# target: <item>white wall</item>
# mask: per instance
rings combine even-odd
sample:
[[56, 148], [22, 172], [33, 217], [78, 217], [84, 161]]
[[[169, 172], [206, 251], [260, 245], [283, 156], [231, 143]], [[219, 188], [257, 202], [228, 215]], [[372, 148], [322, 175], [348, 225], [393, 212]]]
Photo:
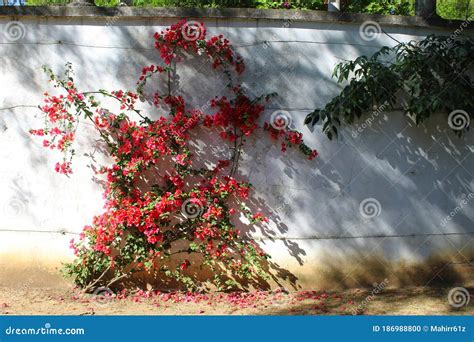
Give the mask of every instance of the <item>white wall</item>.
[[[294, 126], [300, 129], [309, 145], [319, 150], [321, 156], [313, 163], [291, 152], [284, 155], [268, 139], [256, 138], [253, 142], [258, 148], [247, 150], [241, 170], [257, 188], [253, 205], [263, 208], [273, 218], [270, 232], [255, 232], [255, 236], [268, 236], [262, 240], [264, 247], [278, 264], [293, 273], [304, 287], [317, 287], [330, 282], [351, 286], [365, 285], [389, 277], [399, 284], [402, 272], [396, 271], [404, 262], [426, 262], [435, 255], [444, 254], [444, 261], [451, 273], [450, 261], [465, 262], [473, 255], [474, 216], [473, 205], [474, 140], [471, 132], [461, 139], [452, 134], [443, 115], [432, 119], [421, 127], [415, 127], [400, 113], [383, 113], [356, 138], [351, 136], [354, 126], [343, 130], [339, 140], [330, 142], [316, 126], [313, 132], [301, 125], [306, 114], [328, 102], [340, 90], [331, 77], [335, 64], [364, 54], [370, 55], [383, 45], [393, 46], [395, 42], [383, 33], [370, 43], [361, 39], [358, 24], [291, 22], [290, 27], [282, 20], [204, 20], [210, 35], [222, 33], [227, 36], [246, 61], [247, 69], [242, 81], [255, 95], [277, 91], [280, 95], [265, 112], [268, 118], [276, 108], [291, 112]], [[25, 30], [22, 39], [10, 42], [4, 31], [11, 19], [0, 18], [0, 76], [0, 285], [17, 284], [26, 280], [48, 285], [59, 284], [56, 270], [59, 263], [71, 257], [67, 242], [102, 209], [101, 187], [92, 180], [91, 164], [98, 165], [103, 159], [94, 146], [93, 137], [87, 134], [81, 138], [73, 174], [69, 179], [55, 173], [52, 168], [59, 157], [42, 148], [40, 139], [29, 136], [28, 129], [41, 126], [41, 120], [35, 116], [44, 91], [49, 89], [40, 67], [46, 64], [59, 73], [67, 61], [73, 64], [80, 87], [85, 90], [132, 88], [143, 65], [159, 62], [158, 54], [153, 48], [152, 34], [173, 23], [174, 19], [131, 19], [43, 18], [20, 20]], [[222, 89], [212, 73], [195, 60], [190, 67], [183, 67], [178, 89], [196, 106], [202, 106]], [[452, 33], [447, 31], [388, 26], [382, 28], [399, 41], [418, 40], [430, 33]], [[366, 198], [375, 198], [381, 205], [381, 214], [371, 219], [361, 216], [359, 205]], [[442, 220], [461, 205], [455, 216], [443, 226]], [[413, 270], [407, 281], [416, 281], [418, 274]], [[269, 234], [278, 237], [274, 242], [268, 239]], [[95, 161], [84, 154], [92, 152]]]

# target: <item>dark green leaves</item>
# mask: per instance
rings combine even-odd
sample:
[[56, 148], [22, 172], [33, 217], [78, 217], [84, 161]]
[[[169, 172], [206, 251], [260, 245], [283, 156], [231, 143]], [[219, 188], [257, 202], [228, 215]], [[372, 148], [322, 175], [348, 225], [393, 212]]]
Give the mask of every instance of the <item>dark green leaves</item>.
[[[346, 83], [342, 91], [322, 109], [317, 109], [307, 115], [304, 124], [313, 126], [322, 120], [322, 129], [329, 139], [337, 137], [338, 127], [344, 124], [352, 124], [363, 116], [384, 104], [383, 111], [401, 109], [419, 124], [435, 113], [444, 113], [447, 117], [453, 110], [464, 110], [472, 120], [474, 109], [472, 72], [474, 64], [474, 46], [472, 38], [460, 35], [454, 38], [431, 35], [419, 42], [401, 43], [392, 48], [384, 47], [369, 58], [361, 56], [354, 60], [338, 64], [335, 68], [333, 74], [339, 84]], [[460, 136], [466, 128], [462, 130], [456, 129], [455, 133]], [[401, 104], [399, 93], [405, 95]]]

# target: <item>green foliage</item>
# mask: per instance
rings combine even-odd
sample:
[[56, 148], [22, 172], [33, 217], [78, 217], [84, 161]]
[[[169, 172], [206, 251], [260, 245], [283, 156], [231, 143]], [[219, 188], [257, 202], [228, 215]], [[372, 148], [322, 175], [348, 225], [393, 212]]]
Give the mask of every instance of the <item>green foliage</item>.
[[[169, 7], [208, 8], [251, 8], [274, 9], [326, 10], [327, 6], [324, 0], [133, 0], [133, 6]], [[414, 15], [414, 0], [347, 0], [342, 2], [342, 10], [347, 12], [379, 14], [408, 15]], [[463, 20], [474, 17], [474, 0], [437, 0], [437, 12], [442, 18]], [[33, 6], [44, 5], [67, 5], [72, 0], [27, 0], [27, 5]], [[106, 7], [117, 6], [122, 1], [118, 0], [95, 0], [96, 6]]]
[[353, 0], [351, 1], [346, 1], [343, 5], [343, 10], [349, 12], [380, 14], [405, 15], [414, 15], [414, 0], [381, 0], [377, 1], [369, 0]]
[[[27, 5], [32, 6], [54, 5], [66, 5], [72, 2], [72, 0], [27, 0]], [[95, 2], [96, 6], [103, 7], [114, 7], [119, 5], [121, 1], [119, 0], [95, 0]]]
[[67, 0], [27, 0], [26, 3], [26, 5], [30, 6], [34, 6], [53, 5], [65, 5], [69, 3], [71, 1]]
[[288, 1], [282, 0], [278, 1], [264, 0], [258, 0], [254, 1], [255, 7], [260, 8], [267, 8], [280, 9], [282, 8], [293, 9], [322, 10], [325, 9], [324, 0], [298, 0]]
[[474, 18], [474, 0], [437, 0], [437, 12], [440, 17], [447, 19], [458, 19], [462, 20]]
[[191, 7], [196, 8], [218, 8], [253, 7], [254, 0], [244, 0], [242, 1], [236, 0], [178, 0], [134, 0], [134, 6], [145, 6], [168, 7], [182, 7], [187, 8]]
[[134, 0], [134, 6], [146, 6], [169, 7], [216, 8], [257, 8], [280, 9], [288, 8], [289, 9], [299, 9], [322, 10], [324, 7], [324, 0], [295, 0], [291, 1], [279, 0], [275, 1], [269, 0]]
[[[337, 135], [338, 127], [344, 124], [352, 124], [368, 112], [384, 104], [384, 110], [395, 109], [400, 105], [401, 99], [406, 98], [406, 102], [402, 105], [404, 113], [414, 119], [418, 125], [436, 112], [449, 113], [455, 110], [464, 110], [472, 119], [474, 103], [472, 94], [473, 82], [468, 75], [473, 71], [474, 50], [473, 39], [469, 37], [459, 36], [455, 39], [432, 35], [419, 42], [401, 43], [392, 48], [384, 47], [371, 57], [361, 56], [354, 60], [337, 65], [333, 74], [339, 84], [348, 82], [339, 95], [334, 98], [322, 109], [316, 109], [306, 117], [305, 124], [314, 125], [321, 120], [323, 132], [331, 139]], [[463, 130], [455, 130], [458, 135], [462, 135]]]

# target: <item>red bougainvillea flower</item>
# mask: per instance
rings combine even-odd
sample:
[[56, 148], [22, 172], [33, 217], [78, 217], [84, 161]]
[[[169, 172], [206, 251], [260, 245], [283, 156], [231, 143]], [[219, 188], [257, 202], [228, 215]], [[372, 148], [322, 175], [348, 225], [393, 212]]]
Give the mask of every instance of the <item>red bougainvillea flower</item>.
[[190, 264], [189, 260], [185, 259], [180, 265], [180, 268], [183, 272]]
[[72, 173], [71, 164], [70, 162], [64, 162], [62, 163], [56, 163], [55, 168], [56, 172], [63, 174], [70, 174]]
[[[229, 279], [229, 273], [236, 279], [249, 279], [251, 283], [260, 277], [266, 277], [265, 264], [268, 256], [248, 234], [242, 234], [237, 225], [245, 224], [235, 216], [243, 215], [251, 225], [266, 224], [269, 220], [260, 212], [254, 212], [244, 203], [250, 196], [252, 185], [236, 176], [240, 158], [247, 139], [261, 129], [280, 142], [282, 151], [294, 146], [311, 160], [318, 154], [304, 144], [301, 133], [288, 129], [277, 130], [268, 124], [261, 124], [265, 106], [273, 95], [252, 98], [245, 94], [241, 86], [234, 84], [234, 77], [244, 72], [244, 62], [235, 52], [227, 39], [220, 35], [208, 38], [204, 24], [182, 20], [154, 36], [155, 46], [162, 60], [161, 65], [154, 64], [144, 67], [138, 79], [136, 91], [125, 90], [82, 92], [75, 87], [71, 65], [67, 64], [64, 77], [57, 76], [49, 69], [45, 68], [53, 85], [62, 93], [54, 95], [45, 94], [44, 104], [40, 107], [45, 119], [45, 127], [29, 131], [33, 135], [40, 136], [44, 147], [59, 152], [64, 158], [54, 166], [57, 172], [68, 175], [72, 173], [71, 163], [78, 124], [87, 119], [104, 143], [111, 160], [110, 165], [99, 168], [96, 176], [104, 178], [104, 212], [94, 217], [91, 224], [84, 227], [79, 239], [70, 243], [77, 259], [66, 266], [66, 273], [74, 277], [79, 286], [107, 286], [140, 272], [157, 271], [175, 279], [188, 289], [199, 285], [201, 281], [187, 274], [192, 261], [182, 258], [188, 254], [195, 254], [192, 262], [211, 271], [212, 277], [206, 280], [222, 288], [239, 287], [238, 283]], [[177, 67], [190, 53], [209, 61], [211, 67], [222, 72], [229, 81], [228, 96], [216, 96], [200, 109], [191, 109], [181, 94], [173, 94], [171, 78]], [[211, 156], [213, 147], [197, 148], [198, 135], [203, 133], [223, 139], [219, 146], [228, 149], [227, 157], [212, 161], [204, 159]], [[159, 108], [156, 113], [146, 113], [139, 108], [140, 102], [147, 102]], [[114, 111], [102, 106], [98, 96], [114, 101], [117, 105]], [[161, 89], [148, 89], [155, 84], [162, 84]], [[150, 82], [153, 76], [163, 80]]]

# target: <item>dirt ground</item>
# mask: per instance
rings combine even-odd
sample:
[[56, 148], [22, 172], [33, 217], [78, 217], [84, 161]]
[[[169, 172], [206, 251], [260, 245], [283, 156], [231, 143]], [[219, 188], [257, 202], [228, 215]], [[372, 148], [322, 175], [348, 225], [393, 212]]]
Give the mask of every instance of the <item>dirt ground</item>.
[[271, 292], [191, 294], [182, 293], [140, 292], [132, 294], [110, 294], [106, 290], [96, 295], [85, 295], [74, 289], [55, 289], [41, 288], [15, 289], [0, 286], [0, 314], [5, 315], [350, 315], [357, 314], [382, 315], [474, 315], [473, 288], [468, 289], [471, 295], [470, 303], [459, 308], [455, 308], [449, 305], [447, 297], [450, 288], [432, 288], [416, 287], [400, 289], [385, 289], [376, 295], [371, 290], [357, 289], [337, 292], [325, 291], [303, 291], [288, 293], [278, 290]]

